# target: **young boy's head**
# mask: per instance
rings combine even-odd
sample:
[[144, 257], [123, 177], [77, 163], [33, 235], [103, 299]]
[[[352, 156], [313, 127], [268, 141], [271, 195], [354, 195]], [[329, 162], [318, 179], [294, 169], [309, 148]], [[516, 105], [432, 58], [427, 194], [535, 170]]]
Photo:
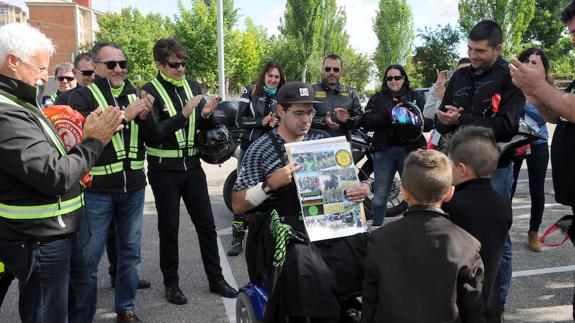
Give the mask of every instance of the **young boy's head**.
[[475, 126], [467, 126], [461, 128], [454, 133], [447, 147], [447, 153], [453, 164], [453, 184], [457, 185], [466, 181], [477, 178], [489, 178], [497, 166], [499, 155], [499, 151], [492, 130], [488, 128]]
[[402, 191], [404, 198], [410, 206], [415, 205], [429, 205], [440, 206], [443, 201], [447, 202], [453, 194], [452, 179], [452, 169], [450, 160], [441, 152], [433, 150], [419, 150], [411, 153], [405, 160], [404, 169], [402, 176]]

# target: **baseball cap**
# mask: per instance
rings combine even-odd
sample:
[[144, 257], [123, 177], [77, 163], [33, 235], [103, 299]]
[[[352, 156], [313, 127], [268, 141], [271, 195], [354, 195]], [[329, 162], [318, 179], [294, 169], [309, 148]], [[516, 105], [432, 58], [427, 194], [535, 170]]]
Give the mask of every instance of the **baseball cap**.
[[307, 103], [322, 103], [319, 101], [315, 101], [315, 92], [312, 86], [306, 83], [298, 81], [292, 81], [286, 83], [279, 89], [276, 97], [276, 101], [280, 104]]

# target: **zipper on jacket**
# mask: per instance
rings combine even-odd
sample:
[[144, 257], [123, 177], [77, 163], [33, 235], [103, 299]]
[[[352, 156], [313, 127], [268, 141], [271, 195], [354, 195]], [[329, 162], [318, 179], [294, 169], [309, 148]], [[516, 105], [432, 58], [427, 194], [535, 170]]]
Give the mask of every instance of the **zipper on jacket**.
[[123, 177], [123, 189], [124, 193], [127, 193], [127, 178], [125, 170], [122, 171]]
[[[175, 93], [180, 102], [181, 107], [182, 111], [185, 106], [178, 92], [177, 93], [177, 89], [175, 86], [174, 91]], [[186, 141], [186, 146], [187, 148], [188, 137], [190, 134], [186, 132], [185, 128], [186, 128], [184, 124], [184, 128], [182, 130], [184, 134], [184, 138]], [[187, 171], [186, 162], [186, 156], [183, 156], [182, 159], [184, 170]], [[190, 123], [189, 116], [187, 121], [189, 124], [189, 121]], [[195, 113], [195, 107], [194, 110], [193, 109], [192, 113]], [[185, 149], [181, 151], [183, 152], [186, 150]]]

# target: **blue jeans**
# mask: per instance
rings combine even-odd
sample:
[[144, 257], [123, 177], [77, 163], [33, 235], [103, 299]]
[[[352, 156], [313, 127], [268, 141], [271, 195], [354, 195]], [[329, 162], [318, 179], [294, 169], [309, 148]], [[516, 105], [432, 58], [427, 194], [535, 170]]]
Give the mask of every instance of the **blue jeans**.
[[72, 237], [72, 246], [70, 266], [70, 279], [68, 291], [69, 291], [68, 298], [69, 303], [68, 310], [68, 318], [70, 323], [78, 323], [89, 322], [92, 318], [89, 311], [90, 307], [86, 300], [90, 294], [90, 288], [89, 279], [90, 273], [86, 266], [85, 247], [89, 239], [89, 232], [86, 211], [83, 207], [81, 214], [82, 220], [78, 229]]
[[[512, 244], [510, 236], [508, 232], [505, 242], [500, 263], [498, 274], [500, 285], [501, 308], [504, 309], [505, 304], [511, 283], [512, 277]], [[508, 166], [501, 168], [495, 170], [491, 177], [491, 183], [494, 190], [498, 193], [506, 198], [511, 199], [513, 182], [513, 163], [510, 163]]]
[[90, 295], [88, 299], [90, 316], [92, 319], [95, 313], [97, 296], [97, 275], [98, 267], [104, 251], [109, 227], [112, 221], [116, 231], [117, 266], [115, 294], [115, 310], [119, 314], [134, 310], [134, 302], [136, 295], [141, 263], [140, 251], [141, 247], [141, 236], [143, 217], [143, 210], [145, 191], [144, 188], [132, 192], [111, 194], [91, 193], [84, 194], [90, 232], [90, 239], [85, 248], [86, 261], [89, 272]]
[[374, 153], [374, 161], [375, 189], [373, 203], [374, 216], [373, 217], [373, 225], [382, 225], [384, 220], [387, 207], [388, 198], [395, 174], [397, 171], [401, 175], [403, 171], [404, 162], [409, 152], [407, 146], [390, 146]]
[[40, 242], [32, 240], [0, 240], [0, 258], [7, 268], [19, 281], [19, 312], [22, 322], [27, 323], [68, 323], [68, 289], [70, 277], [70, 260], [73, 234], [62, 239]]

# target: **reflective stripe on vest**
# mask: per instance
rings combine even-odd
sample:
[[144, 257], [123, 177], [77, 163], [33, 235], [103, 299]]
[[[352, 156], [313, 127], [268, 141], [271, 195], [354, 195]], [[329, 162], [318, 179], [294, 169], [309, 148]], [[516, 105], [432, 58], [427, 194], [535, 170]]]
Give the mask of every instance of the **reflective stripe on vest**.
[[83, 194], [80, 195], [71, 199], [65, 201], [43, 205], [25, 206], [17, 206], [4, 204], [0, 203], [0, 217], [11, 219], [24, 220], [29, 220], [53, 217], [70, 213], [79, 209], [84, 205], [83, 198]]
[[53, 93], [50, 97], [53, 103], [54, 103], [58, 95], [57, 92], [55, 93]]
[[[130, 125], [131, 129], [130, 134], [130, 145], [129, 150], [128, 157], [133, 159], [137, 158], [138, 146], [138, 126], [135, 121], [131, 120]], [[112, 140], [113, 145], [116, 152], [117, 158], [119, 160], [126, 158], [126, 155], [124, 147], [124, 143], [120, 134], [120, 132], [116, 132], [113, 137]], [[88, 86], [98, 104], [103, 111], [109, 108], [106, 100], [104, 96], [98, 87], [93, 83]], [[133, 103], [137, 98], [135, 94], [127, 94], [129, 104]]]
[[[124, 169], [124, 163], [123, 161], [111, 164], [102, 166], [94, 166], [89, 172], [91, 176], [97, 176], [108, 175], [120, 172]], [[134, 170], [144, 169], [144, 160], [131, 160], [130, 163], [130, 169]]]
[[[28, 220], [52, 217], [64, 215], [74, 211], [80, 208], [84, 205], [83, 200], [83, 193], [66, 201], [59, 201], [55, 203], [42, 205], [22, 206], [11, 205], [0, 203], [0, 217], [11, 219], [21, 219]], [[44, 131], [50, 140], [56, 147], [61, 156], [65, 156], [67, 152], [57, 132], [39, 109], [17, 99], [12, 99], [0, 94], [0, 101], [9, 104], [15, 104], [30, 111], [37, 116], [40, 123]]]
[[[180, 158], [185, 156], [183, 155], [193, 156], [198, 152], [194, 146], [195, 140], [195, 127], [196, 119], [195, 114], [193, 111], [188, 118], [188, 122], [187, 143], [186, 140], [186, 135], [184, 129], [180, 129], [175, 132], [177, 142], [180, 150], [168, 150], [150, 147], [146, 147], [149, 155], [162, 158]], [[167, 92], [157, 78], [155, 78], [150, 82], [158, 92], [162, 100], [166, 106], [170, 117], [174, 117], [177, 113], [176, 109]], [[194, 97], [189, 84], [186, 79], [183, 83], [184, 90], [186, 94], [186, 98], [188, 101]], [[187, 155], [183, 149], [187, 147], [188, 148]]]

